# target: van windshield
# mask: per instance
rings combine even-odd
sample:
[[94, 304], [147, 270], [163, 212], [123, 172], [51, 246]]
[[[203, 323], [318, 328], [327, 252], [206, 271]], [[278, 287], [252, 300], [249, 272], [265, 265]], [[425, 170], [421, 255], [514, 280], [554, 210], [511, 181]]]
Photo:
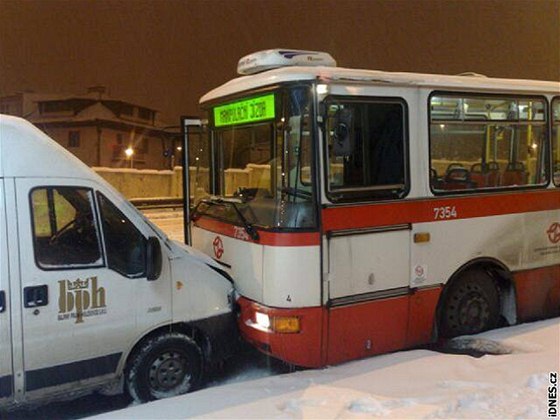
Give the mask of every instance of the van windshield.
[[251, 224], [266, 228], [309, 228], [315, 226], [315, 213], [312, 170], [311, 91], [309, 86], [298, 86], [255, 95], [250, 95], [238, 100], [219, 104], [208, 110], [210, 118], [209, 143], [213, 146], [210, 154], [213, 171], [205, 194], [200, 195], [201, 189], [199, 185], [195, 200], [199, 199], [194, 216], [206, 215], [236, 224]]

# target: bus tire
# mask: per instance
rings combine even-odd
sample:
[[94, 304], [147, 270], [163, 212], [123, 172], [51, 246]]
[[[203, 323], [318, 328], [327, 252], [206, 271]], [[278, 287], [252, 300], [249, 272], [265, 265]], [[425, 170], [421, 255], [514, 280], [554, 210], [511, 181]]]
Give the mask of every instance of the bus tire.
[[125, 377], [128, 392], [133, 399], [139, 402], [145, 402], [184, 394], [195, 388], [200, 382], [203, 370], [203, 360], [201, 348], [189, 337], [180, 333], [166, 333], [147, 339], [130, 359]]
[[450, 338], [462, 335], [472, 335], [497, 327], [500, 317], [500, 301], [498, 291], [492, 277], [482, 270], [474, 269], [464, 272], [450, 286], [444, 297], [440, 319], [440, 337]]

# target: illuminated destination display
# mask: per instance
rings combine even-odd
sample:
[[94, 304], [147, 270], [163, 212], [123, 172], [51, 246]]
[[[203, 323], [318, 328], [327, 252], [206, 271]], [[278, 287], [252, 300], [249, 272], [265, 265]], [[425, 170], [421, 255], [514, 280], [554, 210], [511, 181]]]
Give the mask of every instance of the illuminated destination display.
[[262, 96], [238, 101], [224, 105], [218, 106], [214, 108], [214, 118], [215, 126], [218, 127], [241, 124], [271, 119], [275, 119], [275, 103], [274, 94], [268, 94]]

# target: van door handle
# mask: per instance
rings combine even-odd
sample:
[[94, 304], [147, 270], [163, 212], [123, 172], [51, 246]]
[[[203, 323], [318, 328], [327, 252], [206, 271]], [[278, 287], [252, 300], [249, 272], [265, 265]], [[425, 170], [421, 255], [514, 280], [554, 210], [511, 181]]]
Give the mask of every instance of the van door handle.
[[28, 287], [24, 288], [24, 308], [30, 308], [48, 305], [48, 285], [42, 285], [40, 286], [36, 286]]
[[3, 291], [0, 291], [0, 313], [4, 312], [6, 308], [5, 291], [1, 290]]

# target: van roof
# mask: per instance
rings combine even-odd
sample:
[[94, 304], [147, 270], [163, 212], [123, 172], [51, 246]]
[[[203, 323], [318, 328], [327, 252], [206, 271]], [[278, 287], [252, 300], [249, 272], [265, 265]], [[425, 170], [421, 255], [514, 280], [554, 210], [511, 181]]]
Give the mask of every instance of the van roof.
[[353, 69], [337, 67], [305, 67], [293, 66], [279, 68], [252, 75], [239, 77], [231, 80], [209, 92], [200, 99], [201, 104], [241, 92], [285, 82], [316, 80], [322, 83], [354, 83], [402, 86], [411, 86], [431, 88], [442, 90], [469, 91], [491, 91], [547, 94], [560, 94], [560, 82], [482, 77], [473, 73], [464, 73], [464, 75], [449, 75], [429, 74]]
[[21, 118], [0, 114], [0, 178], [9, 177], [40, 177], [44, 178], [53, 177], [92, 179], [101, 180], [91, 169], [76, 157], [28, 121]]

